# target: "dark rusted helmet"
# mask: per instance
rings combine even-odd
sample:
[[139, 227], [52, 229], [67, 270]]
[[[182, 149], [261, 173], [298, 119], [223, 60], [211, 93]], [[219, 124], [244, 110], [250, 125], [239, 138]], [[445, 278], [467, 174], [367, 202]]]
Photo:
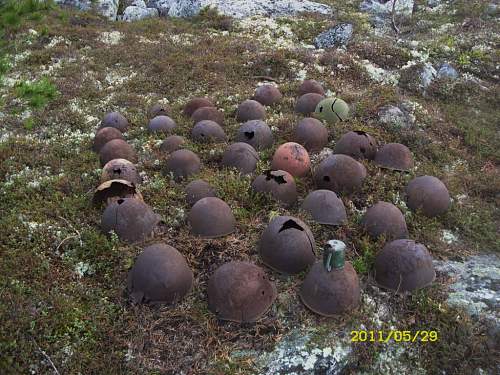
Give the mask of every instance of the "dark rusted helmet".
[[171, 108], [168, 104], [156, 103], [150, 108], [148, 112], [148, 116], [150, 119], [155, 117], [158, 116], [170, 116], [171, 112]]
[[96, 152], [100, 152], [101, 148], [108, 142], [114, 139], [119, 139], [124, 140], [124, 138], [121, 131], [115, 128], [111, 127], [105, 127], [98, 130], [94, 138], [92, 150]]
[[237, 133], [236, 138], [236, 142], [244, 142], [249, 144], [257, 150], [268, 148], [272, 146], [274, 139], [273, 134], [270, 128], [266, 123], [261, 120], [251, 120], [242, 124]]
[[320, 101], [324, 99], [324, 96], [316, 93], [308, 93], [299, 97], [296, 103], [295, 107], [295, 111], [304, 115], [309, 115], [315, 111], [317, 105]]
[[142, 196], [140, 192], [136, 190], [135, 184], [127, 180], [119, 179], [113, 179], [101, 183], [94, 193], [93, 202], [95, 205], [99, 205], [105, 202], [109, 205], [109, 204], [122, 198], [135, 198], [142, 201], [143, 200]]
[[117, 129], [121, 131], [122, 133], [127, 131], [128, 127], [128, 122], [127, 120], [121, 113], [117, 112], [110, 112], [105, 115], [101, 122], [100, 128], [108, 127], [112, 127]]
[[250, 145], [246, 143], [241, 142], [237, 142], [230, 145], [225, 151], [223, 155], [222, 161], [222, 165], [228, 167], [232, 167], [238, 169], [241, 173], [246, 174], [252, 173], [256, 168], [257, 163], [259, 159], [259, 156], [255, 149]]
[[185, 139], [181, 136], [176, 135], [172, 135], [170, 136], [169, 136], [164, 140], [160, 146], [160, 151], [164, 152], [171, 153], [181, 148], [181, 146], [185, 143]]
[[378, 284], [384, 288], [400, 292], [411, 291], [425, 287], [431, 284], [435, 278], [435, 272], [432, 261], [432, 258], [425, 246], [408, 239], [400, 239], [387, 243], [381, 251], [377, 253], [375, 260], [375, 278]]
[[104, 165], [103, 170], [101, 176], [101, 183], [109, 180], [120, 179], [126, 180], [131, 182], [137, 185], [141, 183], [142, 179], [137, 170], [136, 166], [132, 163], [125, 159], [113, 159]]
[[280, 101], [283, 97], [281, 93], [278, 88], [273, 85], [269, 84], [265, 84], [258, 87], [255, 92], [253, 99], [257, 101], [263, 105], [269, 106]]
[[104, 232], [108, 233], [112, 230], [117, 234], [120, 240], [130, 243], [142, 241], [149, 237], [161, 218], [154, 213], [150, 207], [142, 201], [134, 198], [121, 198], [107, 206], [102, 216], [101, 227]]
[[332, 190], [316, 190], [309, 193], [303, 202], [301, 208], [307, 212], [312, 216], [313, 220], [321, 224], [334, 225], [339, 225], [346, 221], [347, 219], [346, 211], [343, 203]]
[[176, 303], [182, 299], [191, 289], [193, 282], [193, 273], [189, 267], [183, 255], [176, 249], [168, 245], [161, 243], [156, 243], [145, 248], [142, 253], [138, 256], [133, 266], [128, 274], [127, 287], [132, 303], [167, 304]]
[[198, 201], [203, 198], [210, 197], [216, 197], [216, 193], [214, 188], [207, 182], [203, 180], [194, 180], [187, 185], [185, 189], [186, 197], [188, 203], [192, 206]]
[[342, 136], [336, 144], [334, 150], [333, 149], [334, 154], [344, 154], [350, 156], [355, 159], [366, 159], [373, 160], [377, 151], [377, 145], [376, 141], [372, 136], [367, 133], [363, 131], [350, 131]]
[[193, 152], [189, 150], [185, 149], [180, 149], [172, 153], [166, 162], [166, 166], [165, 170], [166, 174], [173, 173], [174, 179], [179, 180], [183, 178], [186, 178], [196, 173], [200, 170], [201, 163], [199, 157]]
[[410, 150], [405, 145], [397, 143], [390, 143], [385, 145], [376, 153], [374, 161], [377, 165], [384, 168], [400, 171], [407, 171], [413, 168], [414, 163], [412, 154]]
[[297, 125], [295, 129], [294, 136], [295, 141], [301, 144], [310, 152], [318, 151], [324, 148], [328, 141], [328, 131], [324, 125], [318, 120], [313, 118], [308, 117], [301, 120]]
[[254, 322], [268, 310], [276, 298], [277, 294], [275, 285], [268, 278], [263, 269], [251, 263], [247, 262], [232, 261], [224, 264], [218, 268], [210, 278], [208, 282], [208, 304], [209, 310], [216, 314], [218, 319], [233, 321], [240, 323]]
[[101, 149], [99, 154], [100, 158], [101, 166], [103, 166], [110, 161], [114, 159], [125, 159], [133, 163], [137, 163], [137, 155], [133, 147], [123, 140], [121, 139], [113, 139], [105, 144]]
[[442, 214], [447, 211], [451, 203], [451, 202], [448, 190], [442, 181], [433, 176], [420, 176], [411, 180], [406, 188], [406, 201], [409, 208], [413, 210], [421, 209], [424, 215], [430, 217], [434, 217]]
[[222, 200], [216, 197], [206, 197], [197, 201], [190, 210], [188, 217], [188, 221], [191, 227], [191, 232], [196, 235], [203, 238], [213, 238], [225, 236], [233, 232], [234, 232], [236, 223], [234, 216], [229, 206]]
[[325, 91], [321, 84], [315, 80], [309, 79], [311, 80], [304, 80], [300, 86], [299, 87], [298, 91], [300, 96], [310, 93], [315, 93], [324, 96], [325, 92]]
[[227, 138], [225, 133], [221, 126], [217, 123], [213, 121], [209, 120], [202, 120], [196, 124], [192, 130], [192, 138], [196, 141], [201, 143], [214, 142], [224, 142]]
[[245, 122], [251, 120], [255, 120], [264, 119], [266, 115], [266, 111], [262, 104], [255, 100], [244, 100], [238, 107], [236, 115], [236, 120], [240, 122]]
[[218, 110], [214, 107], [200, 107], [202, 108], [198, 108], [192, 115], [191, 118], [194, 124], [204, 120], [210, 120], [215, 122], [219, 124], [219, 125], [223, 125], [224, 121], [224, 114]]
[[293, 142], [288, 142], [278, 147], [274, 154], [271, 165], [273, 170], [284, 170], [296, 177], [302, 177], [309, 173], [310, 167], [310, 159], [307, 150], [300, 144]]
[[272, 220], [264, 231], [260, 239], [259, 246], [259, 253], [263, 263], [280, 272], [288, 274], [295, 274], [302, 271], [315, 262], [315, 241], [312, 233], [307, 225], [299, 219], [289, 216], [278, 216]]
[[387, 202], [380, 201], [368, 208], [361, 221], [361, 224], [372, 237], [376, 237], [384, 235], [389, 239], [396, 239], [407, 238], [409, 234], [407, 228], [406, 222], [404, 217], [400, 210], [394, 205]]
[[303, 282], [300, 290], [299, 295], [304, 304], [315, 313], [328, 317], [348, 312], [359, 306], [360, 300], [360, 289], [358, 276], [351, 263], [344, 260], [344, 253], [345, 245], [343, 242], [334, 240], [329, 242], [325, 251], [323, 261], [316, 262], [311, 268]]
[[334, 154], [336, 155], [331, 155], [322, 161], [316, 169], [314, 175], [314, 179], [315, 183], [318, 188], [331, 190], [337, 193], [345, 193], [349, 194], [359, 189], [362, 185], [367, 174], [366, 169], [362, 164], [349, 156], [340, 154]]
[[206, 98], [201, 98], [197, 97], [199, 98], [194, 98], [189, 101], [185, 106], [183, 112], [185, 116], [191, 117], [194, 112], [198, 109], [204, 107], [214, 107], [213, 103], [210, 99]]
[[169, 117], [164, 115], [160, 115], [151, 119], [149, 123], [148, 128], [149, 132], [154, 133], [160, 132], [165, 133], [169, 133], [176, 127], [176, 123]]
[[275, 199], [287, 205], [291, 205], [297, 201], [297, 194], [296, 185], [293, 176], [287, 172], [282, 170], [275, 170], [277, 171], [268, 170], [254, 180], [252, 184], [252, 189], [257, 192], [270, 194]]

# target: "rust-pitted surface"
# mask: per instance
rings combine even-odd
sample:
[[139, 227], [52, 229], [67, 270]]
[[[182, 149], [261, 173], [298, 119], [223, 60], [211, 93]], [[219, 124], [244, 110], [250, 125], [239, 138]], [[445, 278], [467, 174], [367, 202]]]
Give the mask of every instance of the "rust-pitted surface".
[[224, 114], [215, 107], [201, 107], [196, 110], [191, 116], [191, 118], [194, 124], [204, 120], [210, 120], [215, 122], [219, 124], [219, 125], [223, 125], [224, 121]]
[[209, 120], [202, 120], [196, 124], [193, 128], [191, 133], [193, 140], [200, 143], [219, 142], [224, 142], [227, 138], [225, 133], [221, 126], [217, 123], [213, 121]]
[[94, 191], [93, 204], [99, 205], [105, 202], [109, 204], [121, 198], [135, 198], [139, 200], [143, 200], [142, 196], [133, 183], [129, 181], [120, 179], [114, 179], [112, 180], [108, 180], [100, 184], [98, 188]]
[[225, 236], [235, 231], [236, 221], [230, 207], [223, 201], [216, 197], [207, 197], [199, 200], [194, 204], [188, 215], [188, 221], [190, 225], [192, 233], [203, 238], [215, 238]]
[[264, 270], [254, 264], [247, 262], [242, 262], [233, 261], [224, 264], [218, 268], [210, 278], [208, 284], [208, 308], [221, 320], [228, 320], [240, 323], [247, 322], [253, 322], [259, 319], [270, 307], [276, 298], [277, 294], [275, 285], [268, 278]]
[[215, 197], [216, 193], [215, 189], [207, 182], [203, 180], [194, 180], [187, 185], [185, 189], [186, 197], [187, 202], [192, 206], [198, 201], [203, 198], [210, 197]]
[[442, 214], [447, 211], [451, 203], [449, 192], [444, 183], [434, 176], [419, 176], [410, 181], [405, 190], [406, 196], [406, 202], [409, 208], [413, 210], [421, 210], [423, 214], [429, 217], [434, 217]]
[[110, 112], [105, 115], [100, 124], [99, 129], [106, 127], [112, 127], [117, 129], [121, 131], [122, 133], [127, 131], [128, 127], [128, 122], [127, 120], [121, 113], [117, 112]]
[[343, 203], [333, 191], [321, 189], [313, 191], [307, 195], [302, 204], [301, 208], [310, 214], [313, 220], [321, 224], [334, 225], [340, 225], [347, 220], [346, 210]]
[[153, 118], [157, 116], [170, 116], [172, 111], [171, 112], [171, 108], [168, 104], [156, 103], [149, 109], [148, 114], [148, 118], [152, 119]]
[[191, 117], [194, 112], [198, 109], [204, 107], [214, 107], [214, 105], [211, 99], [198, 97], [192, 99], [186, 103], [186, 104], [183, 110], [184, 115]]
[[170, 136], [169, 136], [164, 140], [160, 146], [160, 151], [168, 153], [171, 153], [180, 149], [181, 147], [185, 142], [185, 141], [184, 137], [176, 135], [172, 135]]
[[245, 122], [251, 120], [263, 120], [266, 116], [266, 110], [262, 104], [255, 100], [245, 100], [238, 106], [236, 116], [236, 120], [239, 122]]
[[307, 151], [312, 152], [319, 151], [325, 147], [328, 142], [328, 131], [324, 125], [318, 120], [314, 118], [309, 117], [301, 120], [297, 125], [294, 132], [294, 140], [305, 147]]
[[287, 172], [282, 170], [275, 170], [277, 171], [268, 170], [254, 180], [252, 184], [252, 189], [257, 192], [270, 194], [273, 198], [289, 206], [297, 201], [297, 191], [295, 182], [293, 176]]
[[173, 173], [174, 179], [179, 180], [186, 178], [196, 173], [200, 170], [201, 162], [198, 156], [193, 152], [189, 150], [185, 149], [179, 149], [181, 150], [174, 151], [166, 162], [165, 169], [166, 174]]
[[264, 121], [260, 120], [251, 120], [246, 122], [241, 125], [236, 136], [236, 141], [241, 142], [248, 143], [257, 150], [265, 149], [271, 147], [274, 141], [273, 133], [268, 125]]
[[101, 166], [103, 166], [113, 159], [125, 159], [133, 163], [137, 163], [137, 155], [133, 147], [123, 140], [121, 139], [113, 139], [105, 144], [101, 149], [99, 153], [100, 160]]
[[408, 238], [409, 235], [405, 219], [401, 211], [393, 204], [381, 201], [368, 208], [361, 221], [361, 224], [372, 237], [377, 237], [383, 235], [389, 239], [397, 239]]
[[159, 115], [151, 119], [148, 125], [148, 131], [152, 133], [164, 133], [166, 134], [172, 132], [172, 130], [176, 127], [176, 123], [169, 117], [165, 115]]
[[299, 87], [298, 92], [300, 96], [310, 93], [315, 93], [323, 96], [325, 95], [325, 91], [323, 87], [320, 83], [315, 80], [304, 80]]
[[309, 115], [315, 111], [316, 107], [320, 101], [324, 99], [324, 96], [316, 93], [307, 93], [301, 96], [300, 96], [296, 103], [295, 107], [295, 111], [302, 114], [306, 116]]
[[141, 183], [142, 179], [137, 170], [136, 166], [128, 160], [124, 159], [113, 159], [104, 165], [101, 176], [101, 183], [111, 180], [120, 179], [129, 181], [137, 185]]
[[256, 168], [259, 156], [255, 149], [250, 145], [246, 143], [241, 142], [237, 142], [230, 145], [225, 151], [222, 158], [222, 165], [226, 167], [235, 168], [242, 174], [249, 174], [253, 172]]
[[278, 148], [274, 154], [271, 165], [273, 170], [284, 170], [296, 177], [302, 177], [309, 173], [310, 167], [310, 158], [306, 149], [300, 144], [293, 142], [288, 142], [278, 147]]
[[283, 96], [277, 87], [273, 85], [269, 84], [265, 84], [258, 87], [255, 92], [253, 99], [257, 101], [263, 105], [269, 106], [274, 104], [280, 102]]
[[413, 168], [414, 164], [413, 156], [410, 150], [405, 145], [397, 143], [390, 143], [385, 145], [376, 153], [374, 161], [377, 165], [383, 168], [390, 169], [398, 171], [408, 171]]
[[121, 131], [115, 128], [111, 127], [105, 127], [98, 130], [95, 135], [92, 148], [95, 152], [99, 153], [102, 147], [108, 142], [114, 139], [118, 139], [125, 140]]
[[334, 150], [334, 154], [342, 154], [350, 156], [355, 159], [366, 159], [371, 160], [375, 157], [377, 150], [377, 142], [371, 135], [363, 131], [350, 131], [342, 136], [336, 144]]
[[338, 154], [334, 154], [323, 160], [316, 169], [314, 173], [314, 179], [316, 186], [320, 189], [326, 189], [331, 190], [337, 193], [345, 193], [350, 194], [360, 189], [367, 174], [366, 169], [363, 165], [351, 157], [346, 155]]

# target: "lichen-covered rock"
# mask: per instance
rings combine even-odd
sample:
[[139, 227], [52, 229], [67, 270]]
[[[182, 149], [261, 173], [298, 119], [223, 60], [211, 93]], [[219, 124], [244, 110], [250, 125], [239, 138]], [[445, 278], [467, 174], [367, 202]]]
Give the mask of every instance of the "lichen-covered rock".
[[118, 11], [119, 4], [119, 0], [55, 0], [56, 3], [62, 5], [75, 7], [79, 9], [84, 11], [88, 11], [92, 9], [98, 13], [112, 20], [116, 20]]
[[373, 0], [364, 0], [360, 5], [360, 10], [367, 12], [377, 15], [388, 15], [392, 13], [393, 2], [396, 1], [395, 10], [396, 14], [411, 15], [413, 10], [414, 2], [413, 0], [391, 0], [387, 1]]
[[380, 108], [378, 114], [379, 122], [385, 127], [389, 129], [393, 129], [397, 130], [402, 129], [407, 129], [411, 128], [415, 121], [414, 117], [405, 111], [401, 110], [398, 106], [388, 105]]
[[421, 82], [420, 84], [421, 88], [425, 90], [432, 82], [436, 77], [437, 76], [437, 72], [435, 68], [429, 63], [425, 63], [423, 67], [422, 71], [420, 75]]
[[325, 31], [320, 34], [315, 38], [314, 43], [317, 48], [323, 48], [323, 49], [335, 47], [346, 46], [350, 41], [352, 37], [353, 33], [353, 25], [348, 23], [342, 23], [331, 28]]
[[130, 6], [125, 9], [122, 18], [123, 21], [129, 21], [127, 22], [135, 21], [147, 18], [158, 17], [160, 12], [155, 8], [145, 8], [137, 6]]
[[443, 63], [440, 67], [437, 72], [437, 78], [441, 79], [444, 78], [450, 79], [454, 79], [458, 78], [459, 74], [458, 73], [454, 67], [447, 63]]

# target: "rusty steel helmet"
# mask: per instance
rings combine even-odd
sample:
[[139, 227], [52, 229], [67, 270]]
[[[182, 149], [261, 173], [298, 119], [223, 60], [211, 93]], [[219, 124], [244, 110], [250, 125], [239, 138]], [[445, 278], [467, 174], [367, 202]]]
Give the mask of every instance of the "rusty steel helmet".
[[101, 149], [99, 153], [100, 158], [101, 166], [103, 166], [110, 161], [114, 159], [125, 159], [133, 163], [137, 163], [137, 155], [134, 149], [128, 143], [121, 139], [113, 139], [105, 144]]
[[234, 168], [238, 169], [242, 174], [249, 174], [253, 172], [256, 168], [257, 163], [259, 159], [259, 156], [255, 149], [250, 145], [246, 143], [241, 142], [237, 142], [230, 145], [225, 151], [223, 155], [222, 161], [222, 165], [227, 167]]
[[185, 139], [181, 136], [176, 135], [172, 135], [170, 136], [169, 136], [164, 140], [160, 146], [160, 151], [168, 153], [171, 153], [181, 148], [181, 146], [185, 143]]
[[194, 204], [189, 213], [188, 218], [192, 233], [203, 238], [213, 238], [222, 237], [234, 232], [236, 224], [235, 218], [229, 206], [222, 200], [216, 197], [206, 197], [199, 200]]
[[329, 317], [351, 311], [359, 306], [361, 293], [358, 276], [351, 263], [344, 260], [345, 244], [341, 241], [332, 240], [328, 242], [322, 261], [316, 262], [311, 268], [300, 288], [299, 295], [304, 305], [314, 312], [320, 315]]
[[274, 154], [271, 164], [272, 170], [284, 170], [296, 177], [302, 177], [309, 173], [310, 169], [310, 159], [307, 150], [300, 144], [293, 142], [288, 142], [278, 147]]
[[208, 308], [221, 320], [227, 320], [242, 323], [256, 322], [270, 307], [276, 298], [277, 294], [275, 285], [269, 279], [263, 269], [249, 262], [232, 261], [224, 264], [218, 268], [210, 278], [208, 282]]
[[151, 119], [148, 125], [148, 129], [150, 133], [159, 133], [157, 132], [165, 133], [169, 133], [176, 127], [176, 123], [169, 117], [164, 115], [160, 115]]
[[161, 243], [156, 243], [145, 248], [142, 253], [138, 256], [133, 266], [128, 274], [127, 283], [127, 287], [130, 298], [133, 303], [160, 304], [171, 304], [180, 301], [191, 289], [193, 282], [193, 272], [189, 267], [184, 257], [178, 250], [171, 246]]
[[263, 263], [279, 272], [287, 274], [296, 274], [304, 270], [309, 266], [313, 264], [315, 260], [315, 251], [316, 247], [314, 238], [312, 233], [307, 225], [299, 219], [289, 216], [278, 216], [272, 220], [264, 231], [260, 239], [259, 246], [259, 253]]
[[203, 98], [198, 97], [191, 99], [185, 106], [183, 112], [185, 116], [191, 117], [194, 112], [198, 109], [204, 107], [214, 107], [214, 106], [213, 102], [209, 99], [207, 98]]
[[104, 232], [108, 233], [112, 230], [117, 234], [120, 240], [130, 243], [134, 243], [142, 241], [146, 239], [152, 235], [154, 229], [160, 220], [160, 217], [154, 213], [148, 205], [142, 201], [134, 198], [121, 198], [107, 206], [102, 216], [101, 227]]
[[380, 167], [393, 170], [400, 171], [409, 171], [414, 165], [413, 157], [411, 151], [405, 145], [397, 143], [390, 143], [384, 145], [376, 154], [374, 160], [376, 164]]
[[305, 147], [307, 151], [312, 152], [319, 151], [325, 147], [328, 142], [328, 131], [324, 125], [318, 120], [314, 118], [307, 117], [301, 120], [296, 126], [294, 134], [294, 138], [296, 142], [301, 144]]
[[185, 189], [186, 197], [188, 203], [192, 206], [198, 201], [203, 198], [210, 197], [216, 197], [216, 193], [214, 188], [207, 182], [203, 180], [194, 180], [187, 185]]
[[275, 170], [277, 171], [268, 170], [254, 180], [252, 184], [252, 189], [256, 192], [270, 194], [275, 199], [283, 203], [288, 206], [296, 202], [297, 198], [297, 191], [295, 182], [293, 176], [287, 172], [282, 170]]
[[342, 136], [336, 144], [334, 150], [333, 149], [334, 154], [344, 154], [358, 160], [363, 159], [373, 160], [377, 151], [377, 144], [375, 139], [367, 133], [363, 131], [350, 131]]
[[135, 198], [142, 201], [143, 199], [141, 194], [136, 188], [135, 184], [129, 181], [121, 179], [115, 179], [102, 182], [94, 192], [93, 203], [98, 206], [104, 202], [108, 205], [122, 198]]
[[117, 129], [121, 131], [122, 133], [127, 131], [128, 127], [128, 122], [127, 120], [121, 113], [117, 112], [111, 112], [106, 114], [102, 120], [99, 128], [110, 127], [116, 128]]
[[201, 162], [198, 156], [193, 152], [189, 150], [185, 149], [180, 149], [172, 153], [166, 162], [165, 170], [166, 174], [172, 173], [175, 180], [180, 180], [188, 177], [199, 172], [201, 166]]
[[274, 137], [272, 132], [270, 128], [266, 123], [261, 120], [251, 120], [246, 122], [241, 125], [236, 136], [236, 141], [241, 142], [248, 143], [257, 150], [265, 149], [271, 147], [274, 141]]
[[206, 120], [210, 120], [215, 122], [219, 124], [219, 125], [223, 125], [224, 121], [224, 114], [214, 107], [201, 107], [196, 110], [191, 116], [191, 118], [194, 124], [196, 124], [201, 121]]
[[269, 106], [278, 102], [280, 102], [283, 96], [277, 87], [273, 85], [269, 84], [265, 84], [258, 87], [255, 92], [253, 99], [266, 106]]
[[299, 97], [296, 103], [295, 107], [295, 111], [304, 115], [307, 116], [314, 112], [318, 103], [324, 99], [324, 96], [316, 93], [308, 93]]
[[156, 103], [149, 109], [148, 114], [148, 118], [153, 118], [159, 116], [170, 116], [171, 112], [171, 108], [168, 104]]
[[387, 243], [381, 251], [376, 254], [375, 263], [375, 278], [377, 282], [381, 287], [395, 291], [400, 292], [412, 291], [423, 288], [431, 284], [434, 280], [436, 275], [433, 265], [432, 258], [425, 246], [408, 239], [399, 239], [394, 241]]
[[301, 208], [310, 214], [313, 220], [321, 224], [332, 225], [340, 225], [347, 220], [346, 210], [342, 200], [338, 198], [334, 192], [329, 190], [316, 190], [309, 193], [303, 202]]
[[105, 127], [98, 130], [95, 135], [92, 148], [95, 152], [99, 153], [102, 147], [108, 142], [114, 139], [119, 139], [124, 140], [124, 138], [121, 131], [115, 128], [111, 127]]
[[331, 190], [337, 193], [345, 193], [349, 194], [360, 189], [367, 174], [365, 166], [349, 156], [340, 154], [334, 154], [323, 160], [316, 169], [314, 173], [314, 179], [316, 186], [320, 189], [326, 189]]
[[137, 170], [136, 166], [132, 163], [125, 159], [113, 159], [104, 165], [103, 170], [101, 176], [101, 183], [105, 182], [109, 180], [117, 179], [121, 179], [129, 181], [137, 185], [141, 183], [142, 179]]
[[266, 111], [262, 104], [255, 100], [245, 100], [238, 106], [236, 116], [236, 120], [239, 122], [245, 122], [251, 120], [260, 120], [266, 118]]
[[325, 91], [323, 87], [320, 83], [315, 80], [310, 79], [308, 80], [304, 80], [300, 86], [299, 87], [298, 91], [300, 96], [310, 93], [315, 93], [323, 96], [325, 95]]
[[391, 203], [380, 201], [368, 208], [361, 221], [361, 224], [372, 237], [377, 237], [384, 235], [389, 239], [398, 239], [407, 238], [409, 234], [407, 228], [405, 219], [401, 211], [396, 206]]
[[196, 124], [192, 130], [192, 137], [195, 141], [200, 143], [217, 142], [224, 142], [227, 138], [225, 133], [221, 126], [217, 123], [213, 121], [209, 120], [202, 120]]
[[423, 214], [429, 217], [434, 217], [442, 214], [447, 211], [451, 203], [451, 202], [448, 190], [442, 181], [433, 176], [419, 176], [410, 181], [406, 188], [406, 202], [409, 208], [413, 210], [422, 210]]

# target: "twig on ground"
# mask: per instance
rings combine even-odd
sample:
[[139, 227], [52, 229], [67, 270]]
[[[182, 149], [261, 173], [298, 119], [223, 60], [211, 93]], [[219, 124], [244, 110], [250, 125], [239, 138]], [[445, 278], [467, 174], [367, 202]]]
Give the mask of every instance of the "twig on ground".
[[256, 75], [258, 76], [253, 76], [250, 78], [258, 79], [262, 79], [274, 82], [278, 82], [278, 80], [272, 77], [260, 75]]
[[396, 12], [395, 9], [396, 4], [397, 0], [393, 0], [392, 9], [392, 19], [391, 23], [393, 28], [397, 35], [400, 31], [396, 24], [395, 17]]
[[46, 352], [42, 350], [34, 338], [32, 336], [32, 340], [41, 354], [43, 355], [50, 364], [53, 369], [55, 374], [60, 375], [60, 373], [55, 365], [51, 359], [47, 354]]

